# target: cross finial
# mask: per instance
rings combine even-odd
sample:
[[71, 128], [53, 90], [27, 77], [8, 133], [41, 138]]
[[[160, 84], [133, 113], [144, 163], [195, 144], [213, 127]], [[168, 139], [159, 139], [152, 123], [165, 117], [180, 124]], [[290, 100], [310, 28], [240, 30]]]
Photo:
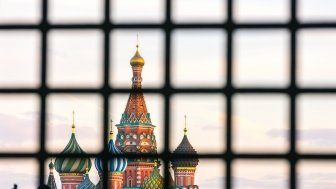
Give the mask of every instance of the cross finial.
[[72, 133], [75, 133], [75, 113], [73, 109], [72, 116]]
[[186, 120], [187, 122], [187, 116], [185, 114], [184, 117], [185, 121], [184, 126], [184, 133], [186, 136], [187, 132], [187, 125]]
[[139, 46], [139, 34], [137, 32], [137, 39], [136, 48], [140, 47]]

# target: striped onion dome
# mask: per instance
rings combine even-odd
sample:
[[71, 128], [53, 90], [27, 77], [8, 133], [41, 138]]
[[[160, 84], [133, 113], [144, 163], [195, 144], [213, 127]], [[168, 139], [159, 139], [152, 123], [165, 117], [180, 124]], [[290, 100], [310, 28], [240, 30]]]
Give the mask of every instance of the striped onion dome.
[[[92, 164], [90, 158], [66, 158], [60, 157], [62, 158], [56, 158], [55, 163], [55, 168], [57, 172], [62, 173], [85, 173], [86, 171], [86, 166], [90, 170]], [[73, 122], [72, 127], [72, 132], [71, 137], [68, 143], [65, 148], [61, 153], [64, 154], [85, 154], [85, 153], [81, 148], [78, 143], [75, 136], [75, 126]]]
[[[190, 143], [187, 136], [187, 129], [185, 125], [184, 132], [184, 136], [181, 142], [178, 146], [173, 153], [176, 154], [192, 154], [196, 155], [197, 153], [196, 151]], [[175, 167], [196, 167], [198, 164], [199, 160], [196, 158], [191, 158], [189, 159], [173, 159], [172, 162], [172, 166]]]
[[91, 181], [89, 177], [88, 171], [88, 167], [87, 169], [86, 167], [87, 171], [84, 176], [84, 180], [80, 183], [79, 184], [77, 187], [77, 189], [93, 189], [97, 188], [95, 186]]
[[163, 189], [164, 187], [164, 179], [160, 174], [159, 170], [158, 169], [157, 163], [155, 160], [154, 165], [153, 171], [149, 177], [144, 181], [142, 188], [145, 189]]
[[[127, 159], [125, 158], [113, 158], [109, 160], [108, 165], [108, 171], [111, 172], [123, 172], [126, 170], [127, 164]], [[112, 129], [111, 127], [110, 133], [108, 145], [108, 149], [111, 154], [122, 154], [122, 153], [117, 147], [114, 143], [113, 138], [113, 134]], [[97, 158], [96, 158], [95, 162], [95, 166], [98, 172], [102, 172], [103, 170], [103, 164], [101, 159]]]

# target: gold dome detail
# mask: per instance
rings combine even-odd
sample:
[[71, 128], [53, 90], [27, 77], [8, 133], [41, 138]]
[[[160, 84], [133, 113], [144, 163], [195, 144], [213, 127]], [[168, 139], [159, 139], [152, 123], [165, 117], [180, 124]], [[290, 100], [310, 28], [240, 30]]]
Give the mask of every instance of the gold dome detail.
[[134, 56], [131, 58], [130, 62], [131, 66], [143, 66], [145, 63], [144, 59], [142, 58], [140, 54], [138, 48], [138, 44], [136, 47], [136, 51]]

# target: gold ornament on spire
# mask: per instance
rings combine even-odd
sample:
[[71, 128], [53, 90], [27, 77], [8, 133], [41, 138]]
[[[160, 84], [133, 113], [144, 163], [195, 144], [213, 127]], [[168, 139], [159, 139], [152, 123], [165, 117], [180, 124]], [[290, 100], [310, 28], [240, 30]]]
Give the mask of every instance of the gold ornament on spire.
[[85, 170], [86, 170], [85, 174], [88, 175], [89, 174], [89, 170], [88, 161], [86, 161], [86, 166]]
[[154, 167], [157, 167], [158, 165], [157, 160], [154, 160]]
[[109, 136], [109, 140], [112, 140], [113, 138], [113, 130], [112, 129], [113, 121], [111, 118], [110, 123], [110, 129]]
[[145, 63], [144, 59], [141, 56], [139, 52], [139, 46], [138, 39], [138, 35], [137, 33], [137, 37], [136, 50], [135, 55], [131, 58], [130, 62], [131, 66], [143, 66]]
[[184, 127], [185, 125], [184, 130], [184, 135], [187, 135], [187, 126], [186, 119], [187, 121], [187, 116], [186, 115], [184, 116], [185, 120]]
[[72, 121], [72, 133], [75, 133], [75, 120], [74, 116], [75, 118], [75, 113], [73, 110], [72, 115], [73, 113], [72, 118], [73, 118]]

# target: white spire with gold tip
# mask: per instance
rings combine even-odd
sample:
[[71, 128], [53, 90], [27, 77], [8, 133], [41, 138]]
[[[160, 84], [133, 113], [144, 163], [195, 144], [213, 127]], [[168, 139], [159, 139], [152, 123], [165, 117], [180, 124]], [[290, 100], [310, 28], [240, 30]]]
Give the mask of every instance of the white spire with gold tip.
[[183, 132], [184, 130], [184, 135], [188, 135], [187, 134], [188, 129], [187, 131], [187, 125], [186, 120], [187, 122], [187, 117], [188, 116], [184, 115], [185, 122], [184, 124], [184, 128]]

